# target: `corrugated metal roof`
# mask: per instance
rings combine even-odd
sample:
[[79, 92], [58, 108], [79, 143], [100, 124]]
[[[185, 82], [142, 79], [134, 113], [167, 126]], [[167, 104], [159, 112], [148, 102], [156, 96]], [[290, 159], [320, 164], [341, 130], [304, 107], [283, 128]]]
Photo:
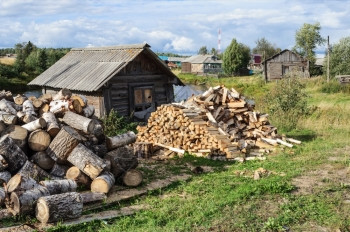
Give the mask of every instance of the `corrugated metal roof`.
[[168, 61], [173, 62], [177, 61], [178, 62], [182, 62], [187, 58], [181, 57], [168, 57]]
[[[95, 91], [99, 89], [110, 79], [145, 49], [151, 47], [145, 43], [143, 44], [127, 45], [110, 47], [86, 48], [74, 48], [68, 53], [53, 65], [29, 83], [28, 85], [32, 85], [45, 86], [55, 88], [67, 88], [71, 90], [86, 91]], [[160, 63], [162, 63], [153, 52], [150, 52]], [[169, 75], [175, 76], [169, 69]], [[161, 65], [168, 69], [164, 64]]]
[[195, 63], [199, 63], [197, 64], [204, 63], [222, 63], [222, 60], [214, 59], [213, 60], [213, 55], [194, 55], [196, 56], [192, 56], [188, 58], [187, 58], [181, 62]]

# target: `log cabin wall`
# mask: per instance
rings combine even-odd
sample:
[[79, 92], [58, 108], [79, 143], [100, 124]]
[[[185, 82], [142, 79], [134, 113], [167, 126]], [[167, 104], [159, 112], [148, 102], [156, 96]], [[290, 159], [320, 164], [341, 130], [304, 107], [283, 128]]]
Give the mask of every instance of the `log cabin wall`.
[[191, 63], [189, 62], [182, 62], [181, 65], [181, 72], [184, 73], [191, 73]]
[[297, 74], [297, 75], [305, 77], [309, 77], [309, 68], [308, 61], [304, 59], [304, 58], [293, 52], [288, 50], [285, 50], [281, 52], [270, 58], [265, 61], [266, 63], [266, 70], [263, 71], [266, 72], [267, 78], [268, 81], [280, 79], [284, 76], [289, 73]]
[[[93, 105], [95, 109], [95, 111], [94, 115], [99, 118], [103, 117], [106, 113], [106, 109], [104, 103], [105, 100], [104, 99], [102, 92], [87, 92], [77, 91], [71, 90], [73, 96], [74, 95], [82, 95], [86, 97], [88, 101], [88, 105]], [[45, 88], [43, 88], [42, 92], [45, 93], [49, 93], [53, 95], [55, 95], [60, 89], [49, 88], [47, 87]]]
[[120, 115], [129, 116], [133, 113], [147, 110], [150, 106], [154, 108], [148, 110], [154, 111], [156, 107], [174, 101], [174, 96], [173, 87], [169, 76], [164, 73], [157, 63], [142, 53], [136, 58], [107, 83], [109, 87], [104, 89], [104, 99], [107, 112], [108, 112], [112, 109], [116, 110]]
[[192, 68], [191, 72], [194, 73], [203, 73], [204, 71], [204, 64], [202, 63], [192, 63]]

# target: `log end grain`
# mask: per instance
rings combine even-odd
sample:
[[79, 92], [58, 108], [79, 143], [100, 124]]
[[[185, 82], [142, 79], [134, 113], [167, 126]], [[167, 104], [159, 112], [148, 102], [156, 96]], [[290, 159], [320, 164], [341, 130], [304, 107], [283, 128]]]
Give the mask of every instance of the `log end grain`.
[[140, 171], [133, 169], [131, 169], [126, 172], [122, 179], [124, 184], [127, 186], [132, 187], [136, 187], [140, 185], [143, 179], [142, 173]]

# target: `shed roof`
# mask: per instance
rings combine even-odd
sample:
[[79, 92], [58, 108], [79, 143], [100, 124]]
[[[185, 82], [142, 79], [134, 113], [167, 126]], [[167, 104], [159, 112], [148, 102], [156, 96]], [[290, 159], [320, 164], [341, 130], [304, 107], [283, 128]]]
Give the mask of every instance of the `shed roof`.
[[281, 52], [277, 53], [274, 55], [266, 59], [261, 63], [263, 63], [272, 59], [273, 59], [278, 56], [286, 52], [290, 52], [294, 54], [299, 57], [301, 58], [299, 59], [306, 60], [306, 58], [304, 58], [298, 54], [294, 52], [287, 49], [282, 50]]
[[163, 67], [164, 71], [170, 76], [177, 79], [177, 84], [183, 85], [183, 84], [158, 57], [158, 56], [149, 49], [151, 47], [146, 43], [142, 44], [125, 45], [109, 47], [76, 48], [74, 48], [68, 53], [49, 68], [29, 83], [28, 85], [32, 85], [45, 86], [55, 88], [67, 88], [71, 90], [86, 91], [90, 92], [99, 90], [104, 84], [124, 68], [129, 63], [142, 52], [144, 51]]
[[192, 56], [188, 58], [187, 58], [181, 62], [195, 63], [199, 64], [204, 63], [222, 63], [222, 60], [214, 59], [212, 58], [216, 56], [210, 55], [194, 55], [196, 56]]

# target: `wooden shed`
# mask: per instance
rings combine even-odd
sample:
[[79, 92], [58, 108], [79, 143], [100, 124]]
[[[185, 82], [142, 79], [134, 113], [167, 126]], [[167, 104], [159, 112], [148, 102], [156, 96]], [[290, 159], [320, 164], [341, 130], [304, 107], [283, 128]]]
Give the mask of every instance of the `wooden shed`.
[[139, 120], [146, 120], [147, 116], [159, 105], [172, 102], [174, 99], [173, 85], [185, 85], [170, 70], [162, 60], [151, 50], [149, 45], [145, 43], [143, 44], [127, 45], [108, 47], [78, 48], [73, 49], [53, 65], [29, 83], [28, 85], [34, 85], [43, 87], [43, 93], [54, 93], [63, 88], [67, 88], [71, 90], [73, 94], [80, 94], [87, 97], [89, 103], [95, 106], [95, 116], [102, 117], [112, 109], [115, 109], [120, 115], [127, 116], [133, 114]]
[[290, 74], [295, 74], [304, 77], [310, 77], [309, 70], [309, 61], [297, 54], [287, 49], [286, 49], [265, 60], [263, 63], [265, 80], [269, 80], [267, 81], [282, 79], [285, 75]]
[[181, 72], [184, 73], [193, 73], [197, 74], [212, 73], [218, 73], [222, 72], [222, 60], [219, 60], [216, 56], [210, 55], [197, 55], [187, 58], [181, 62]]

